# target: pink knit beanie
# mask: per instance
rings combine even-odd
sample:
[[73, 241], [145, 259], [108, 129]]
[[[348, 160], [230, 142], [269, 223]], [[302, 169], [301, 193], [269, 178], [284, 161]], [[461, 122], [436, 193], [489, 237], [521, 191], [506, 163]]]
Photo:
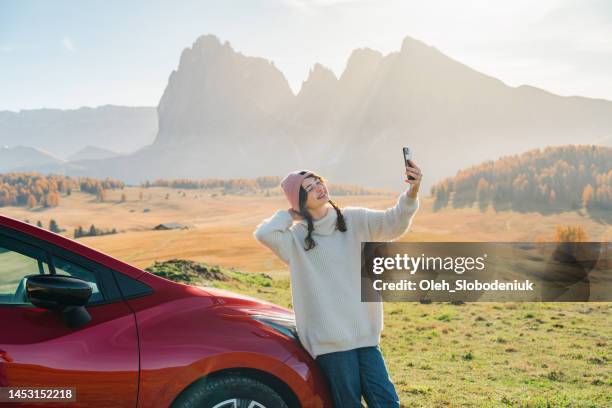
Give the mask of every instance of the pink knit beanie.
[[284, 192], [287, 199], [291, 205], [292, 209], [298, 212], [300, 211], [299, 204], [299, 193], [301, 185], [304, 179], [308, 176], [314, 174], [310, 171], [306, 171], [304, 174], [300, 174], [301, 171], [297, 171], [288, 174], [281, 182], [281, 186]]

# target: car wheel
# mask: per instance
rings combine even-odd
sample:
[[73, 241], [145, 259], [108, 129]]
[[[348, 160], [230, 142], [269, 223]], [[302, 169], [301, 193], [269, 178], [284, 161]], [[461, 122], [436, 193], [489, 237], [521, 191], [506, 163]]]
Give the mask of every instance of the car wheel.
[[286, 404], [277, 392], [268, 386], [261, 382], [247, 377], [230, 376], [221, 378], [207, 379], [205, 378], [193, 384], [173, 402], [172, 408], [287, 408]]

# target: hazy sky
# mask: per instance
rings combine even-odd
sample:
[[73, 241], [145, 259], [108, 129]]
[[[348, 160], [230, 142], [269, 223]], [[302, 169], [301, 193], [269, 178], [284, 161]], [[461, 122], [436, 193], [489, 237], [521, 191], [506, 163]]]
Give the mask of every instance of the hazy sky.
[[327, 0], [123, 1], [58, 1], [0, 0], [0, 111], [40, 108], [72, 108], [108, 104], [157, 106], [171, 70], [176, 69], [181, 51], [202, 34], [212, 33], [243, 54], [271, 59], [285, 75], [294, 91], [298, 91], [311, 66], [317, 62], [330, 67], [339, 77], [352, 50], [361, 47], [369, 47], [387, 53], [398, 50], [404, 37], [411, 36], [433, 46], [453, 58], [513, 86], [529, 84], [563, 95], [579, 95], [612, 100], [612, 0], [583, 0], [441, 1]]

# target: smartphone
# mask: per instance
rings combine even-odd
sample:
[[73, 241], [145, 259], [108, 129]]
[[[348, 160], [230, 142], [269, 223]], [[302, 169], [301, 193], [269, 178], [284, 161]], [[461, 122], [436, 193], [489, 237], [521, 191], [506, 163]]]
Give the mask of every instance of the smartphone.
[[[406, 166], [413, 167], [411, 160], [412, 160], [412, 149], [408, 147], [403, 147], [403, 153], [404, 161]], [[408, 176], [408, 180], [415, 180], [415, 177], [411, 176]]]

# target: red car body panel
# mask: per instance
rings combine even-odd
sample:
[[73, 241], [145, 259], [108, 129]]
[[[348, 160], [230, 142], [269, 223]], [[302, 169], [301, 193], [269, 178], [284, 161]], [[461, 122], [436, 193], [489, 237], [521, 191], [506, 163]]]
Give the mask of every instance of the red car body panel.
[[201, 377], [227, 369], [243, 369], [258, 370], [279, 379], [292, 390], [302, 407], [332, 407], [327, 388], [314, 362], [298, 342], [251, 318], [251, 314], [270, 313], [292, 314], [290, 310], [259, 300], [217, 289], [196, 287], [173, 282], [141, 270], [79, 243], [53, 233], [1, 215], [0, 226], [7, 227], [72, 252], [148, 285], [154, 291], [149, 295], [88, 307], [93, 321], [77, 330], [66, 328], [59, 313], [33, 307], [0, 306], [0, 319], [3, 329], [0, 333], [0, 386], [73, 386], [77, 388], [78, 401], [69, 405], [75, 407], [105, 406], [120, 407], [167, 407], [187, 386]]
[[[285, 382], [292, 390], [296, 395], [303, 407], [333, 407], [328, 391], [328, 387], [318, 369], [315, 363], [304, 349], [298, 351], [282, 364], [275, 369], [274, 374]], [[314, 394], [311, 390], [317, 390]]]
[[[3, 328], [0, 337], [0, 347], [11, 361], [10, 363], [0, 361], [0, 365], [5, 367], [3, 374], [8, 381], [0, 386], [37, 387], [76, 387], [77, 403], [51, 404], [58, 406], [74, 405], [79, 407], [120, 406], [136, 406], [138, 391], [138, 338], [133, 314], [123, 302], [87, 308], [93, 319], [87, 330], [75, 330], [67, 328], [59, 313], [49, 311], [45, 309], [21, 307], [0, 308], [0, 319]], [[14, 402], [7, 405], [15, 406]]]

